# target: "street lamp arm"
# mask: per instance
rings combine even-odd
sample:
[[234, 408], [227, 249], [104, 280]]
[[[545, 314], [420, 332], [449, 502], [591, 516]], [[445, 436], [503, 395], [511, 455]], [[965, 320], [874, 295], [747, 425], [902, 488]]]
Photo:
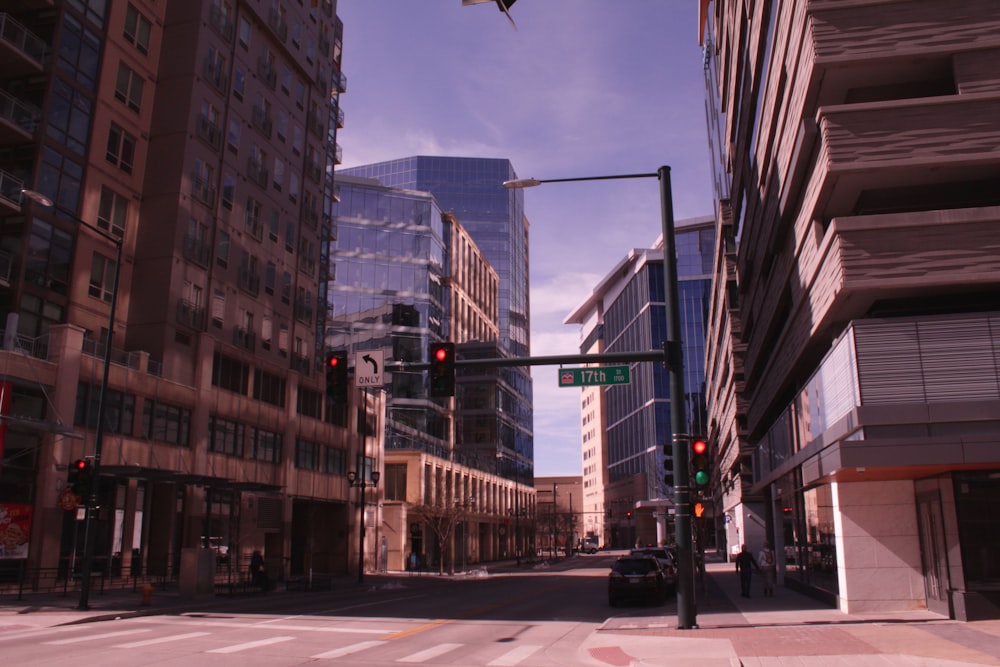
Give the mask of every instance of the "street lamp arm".
[[110, 241], [120, 248], [123, 242], [122, 237], [114, 235], [104, 230], [97, 226], [87, 222], [78, 217], [75, 212], [55, 202], [50, 198], [37, 191], [28, 189], [22, 189], [21, 193], [23, 196], [45, 208], [51, 208], [71, 218], [76, 222], [84, 226]]
[[546, 183], [574, 182], [579, 181], [614, 180], [649, 178], [659, 178], [659, 172], [655, 173], [645, 173], [583, 177], [578, 177], [554, 179], [539, 179], [531, 178], [510, 180], [503, 182], [503, 187], [510, 189], [520, 189], [537, 186]]

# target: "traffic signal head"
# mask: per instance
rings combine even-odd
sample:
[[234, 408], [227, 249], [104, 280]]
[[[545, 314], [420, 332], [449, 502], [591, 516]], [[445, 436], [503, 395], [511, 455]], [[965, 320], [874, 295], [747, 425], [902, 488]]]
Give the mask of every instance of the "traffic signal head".
[[692, 483], [697, 488], [701, 488], [705, 487], [709, 484], [710, 478], [708, 448], [706, 441], [701, 439], [695, 439], [691, 445]]
[[77, 459], [70, 466], [69, 471], [68, 482], [74, 494], [78, 496], [83, 496], [89, 493], [90, 489], [92, 471], [90, 462], [84, 459]]
[[455, 395], [455, 344], [450, 342], [438, 342], [431, 344], [429, 351], [430, 371], [430, 397], [449, 397]]
[[347, 355], [346, 351], [334, 351], [327, 354], [325, 362], [326, 382], [326, 392], [328, 397], [338, 402], [345, 401], [347, 397], [348, 385], [348, 368]]

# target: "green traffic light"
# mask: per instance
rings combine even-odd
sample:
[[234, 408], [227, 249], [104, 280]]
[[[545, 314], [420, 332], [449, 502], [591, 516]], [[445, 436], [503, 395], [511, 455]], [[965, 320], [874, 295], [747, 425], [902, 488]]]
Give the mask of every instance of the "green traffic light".
[[695, 474], [694, 478], [695, 482], [698, 486], [704, 486], [708, 484], [709, 480], [709, 476], [707, 472], [703, 470], [698, 470]]

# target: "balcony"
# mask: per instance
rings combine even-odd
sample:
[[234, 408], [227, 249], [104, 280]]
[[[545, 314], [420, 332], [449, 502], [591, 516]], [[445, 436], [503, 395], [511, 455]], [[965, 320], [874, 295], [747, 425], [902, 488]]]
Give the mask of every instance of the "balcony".
[[176, 319], [177, 323], [185, 327], [198, 331], [204, 331], [206, 322], [206, 310], [188, 301], [182, 299], [178, 301]]
[[241, 327], [234, 327], [233, 334], [233, 344], [241, 348], [251, 352], [255, 352], [256, 338], [254, 333]]
[[312, 372], [312, 366], [309, 357], [293, 353], [290, 359], [290, 368], [295, 371], [305, 376], [310, 376]]
[[18, 22], [9, 13], [0, 13], [0, 61], [4, 62], [4, 72], [6, 77], [18, 77], [40, 75], [43, 71], [47, 53], [47, 48], [44, 41]]
[[252, 124], [265, 138], [270, 139], [272, 135], [273, 125], [272, 119], [267, 109], [255, 105], [252, 110]]
[[308, 324], [312, 322], [314, 313], [314, 309], [311, 303], [299, 301], [296, 301], [294, 308], [294, 316], [299, 321]]
[[257, 73], [260, 79], [269, 87], [273, 90], [276, 88], [276, 70], [273, 63], [273, 59], [261, 55], [258, 60], [258, 64]]
[[35, 134], [41, 115], [40, 109], [19, 100], [0, 88], [0, 144], [5, 146], [30, 142]]
[[192, 197], [203, 203], [210, 208], [214, 207], [216, 195], [216, 191], [209, 181], [197, 173], [193, 173], [191, 177]]
[[277, 8], [273, 7], [269, 9], [267, 23], [270, 28], [282, 43], [287, 42], [287, 36], [288, 26], [283, 12]]
[[205, 240], [191, 235], [186, 235], [183, 241], [183, 249], [182, 253], [185, 258], [207, 269], [211, 259], [211, 247]]
[[251, 156], [247, 162], [247, 178], [263, 188], [267, 188], [269, 175], [268, 170], [264, 165], [263, 162]]
[[238, 287], [252, 296], [258, 296], [259, 292], [260, 278], [257, 274], [245, 269], [241, 269], [238, 276]]
[[219, 6], [213, 5], [210, 8], [209, 23], [214, 30], [228, 43], [232, 42], [234, 31], [234, 24], [228, 13], [224, 13]]
[[314, 205], [310, 206], [304, 201], [300, 213], [300, 221], [315, 230], [319, 220], [319, 215], [318, 211]]
[[221, 148], [222, 140], [222, 132], [218, 125], [211, 121], [205, 114], [201, 114], [198, 119], [196, 131], [197, 136], [218, 152]]
[[202, 75], [205, 80], [215, 87], [217, 91], [224, 95], [228, 93], [228, 76], [224, 69], [224, 64], [216, 59], [207, 57], [204, 62]]
[[21, 208], [22, 198], [21, 191], [24, 187], [23, 181], [7, 171], [0, 169], [0, 206], [4, 206], [15, 212], [20, 212]]

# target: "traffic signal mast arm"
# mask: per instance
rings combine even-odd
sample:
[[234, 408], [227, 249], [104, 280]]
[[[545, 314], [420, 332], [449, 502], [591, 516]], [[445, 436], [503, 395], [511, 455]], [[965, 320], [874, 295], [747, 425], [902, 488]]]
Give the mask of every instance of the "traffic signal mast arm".
[[[566, 355], [477, 359], [466, 359], [456, 358], [453, 364], [457, 367], [496, 367], [550, 365], [581, 364], [654, 361], [666, 361], [666, 354], [662, 349], [645, 352], [630, 352]], [[384, 367], [386, 371], [428, 370], [432, 368], [432, 364], [428, 362], [387, 362]]]

